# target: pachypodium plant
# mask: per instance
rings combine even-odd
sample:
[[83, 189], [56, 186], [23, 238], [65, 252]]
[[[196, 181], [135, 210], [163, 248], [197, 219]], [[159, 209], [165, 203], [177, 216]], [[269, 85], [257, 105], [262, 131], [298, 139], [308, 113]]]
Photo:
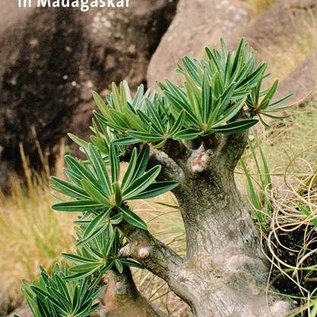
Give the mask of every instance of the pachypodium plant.
[[[234, 170], [247, 145], [249, 129], [260, 121], [267, 126], [266, 118], [280, 118], [277, 114], [283, 110], [286, 97], [279, 100], [273, 99], [278, 86], [277, 80], [268, 88], [262, 88], [268, 76], [266, 63], [257, 63], [255, 54], [246, 42], [242, 40], [235, 51], [229, 51], [223, 41], [218, 49], [206, 49], [204, 58], [199, 60], [185, 56], [178, 67], [179, 83], [174, 83], [168, 80], [158, 84], [157, 92], [145, 91], [141, 85], [132, 97], [127, 83], [113, 84], [111, 93], [105, 98], [93, 93], [98, 110], [94, 112], [90, 143], [70, 134], [71, 139], [78, 144], [86, 159], [81, 160], [69, 155], [64, 158], [67, 164], [65, 172], [67, 180], [52, 177], [52, 189], [66, 196], [65, 201], [52, 205], [55, 211], [81, 213], [75, 224], [77, 233], [77, 251], [73, 254], [64, 254], [68, 268], [62, 272], [55, 268], [50, 278], [43, 270], [40, 280], [32, 284], [25, 283], [24, 290], [35, 316], [48, 316], [48, 311], [52, 311], [51, 316], [88, 316], [94, 307], [96, 296], [105, 276], [111, 276], [103, 296], [106, 312], [111, 316], [166, 316], [151, 305], [137, 290], [130, 272], [130, 266], [144, 268], [166, 281], [172, 291], [190, 305], [194, 316], [199, 317], [251, 317], [286, 316], [293, 304], [279, 296], [274, 288], [267, 287], [269, 273], [267, 261], [261, 250], [256, 228], [246, 206], [242, 202], [234, 181]], [[186, 256], [182, 257], [150, 233], [144, 220], [134, 212], [129, 203], [133, 200], [153, 198], [170, 191], [174, 192], [185, 224], [186, 242]], [[124, 173], [119, 169], [121, 161], [128, 161], [128, 166]]]

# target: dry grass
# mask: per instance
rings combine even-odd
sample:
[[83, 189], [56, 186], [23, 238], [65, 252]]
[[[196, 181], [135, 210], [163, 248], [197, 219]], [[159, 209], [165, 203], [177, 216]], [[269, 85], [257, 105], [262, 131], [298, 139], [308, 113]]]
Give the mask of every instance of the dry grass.
[[57, 260], [61, 252], [70, 250], [72, 246], [72, 217], [65, 215], [57, 215], [50, 210], [51, 198], [45, 178], [41, 177], [32, 177], [28, 179], [28, 185], [25, 189], [17, 180], [12, 180], [12, 189], [10, 194], [5, 196], [1, 193], [0, 200], [0, 283], [0, 306], [14, 306], [21, 301], [22, 297], [20, 290], [21, 279], [32, 280], [37, 276], [39, 271], [39, 264], [48, 269], [56, 259]]
[[[316, 105], [308, 105], [291, 110], [290, 117], [285, 122], [265, 131], [258, 131], [257, 140], [265, 154], [273, 181], [273, 190], [268, 190], [258, 185], [257, 190], [262, 191], [267, 197], [273, 206], [272, 213], [268, 215], [267, 221], [268, 225], [263, 235], [266, 241], [263, 245], [272, 264], [272, 270], [275, 282], [279, 284], [284, 293], [293, 295], [302, 306], [289, 316], [300, 316], [310, 310], [309, 316], [317, 316], [317, 298], [314, 289], [316, 285], [316, 262], [317, 256], [316, 249], [317, 237], [316, 233], [317, 225], [317, 110]], [[248, 152], [246, 158], [253, 177], [257, 180], [257, 166]]]
[[246, 3], [254, 10], [256, 14], [260, 14], [267, 10], [276, 0], [246, 0]]
[[306, 175], [312, 173], [312, 169], [316, 168], [317, 160], [317, 105], [309, 104], [302, 107], [296, 107], [289, 112], [289, 117], [284, 120], [284, 123], [278, 124], [273, 124], [273, 127], [266, 130], [260, 133], [257, 138], [260, 139], [260, 144], [271, 167], [271, 173], [277, 177], [284, 177], [286, 173], [297, 177]]

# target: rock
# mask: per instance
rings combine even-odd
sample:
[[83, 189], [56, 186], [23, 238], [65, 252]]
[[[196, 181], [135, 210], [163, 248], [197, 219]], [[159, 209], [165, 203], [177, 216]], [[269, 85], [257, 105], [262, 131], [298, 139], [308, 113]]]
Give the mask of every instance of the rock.
[[293, 94], [292, 99], [292, 103], [300, 103], [308, 101], [317, 101], [317, 49], [307, 57], [304, 62], [297, 66], [295, 70], [289, 74], [285, 80], [280, 84], [279, 94], [281, 97], [287, 95], [291, 93]]
[[6, 317], [15, 317], [13, 316], [18, 315], [20, 317], [33, 317], [33, 316], [30, 310], [26, 305], [26, 304], [23, 305], [19, 308], [18, 308], [13, 312]]
[[257, 51], [262, 59], [266, 60], [270, 66], [270, 70], [275, 76], [282, 80], [287, 78], [289, 74], [299, 66], [315, 48], [317, 43], [317, 4], [316, 0], [276, 0], [258, 19], [246, 29], [243, 35]]
[[153, 88], [156, 81], [164, 79], [166, 77], [174, 79], [176, 78], [174, 70], [181, 57], [184, 55], [200, 56], [204, 48], [219, 43], [219, 39], [223, 38], [228, 42], [236, 40], [249, 22], [250, 18], [248, 9], [241, 1], [235, 0], [231, 1], [227, 0], [199, 0], [195, 1], [187, 0], [180, 0], [174, 20], [166, 33], [163, 37], [159, 46], [152, 58], [149, 67], [147, 75], [148, 85]]
[[112, 81], [128, 80], [132, 88], [145, 81], [147, 65], [151, 56], [173, 17], [176, 8], [177, 0], [160, 0], [153, 2], [146, 0], [133, 0], [129, 9], [95, 9], [85, 13], [75, 9], [62, 9], [34, 8], [25, 10], [14, 8], [15, 2], [9, 2], [0, 14], [0, 83], [1, 87], [0, 102], [0, 187], [6, 187], [10, 170], [21, 174], [21, 164], [19, 146], [21, 142], [30, 160], [32, 168], [40, 169], [42, 165], [35, 140], [37, 139], [42, 151], [48, 158], [49, 163], [53, 166], [55, 161], [59, 142], [69, 130], [79, 131], [81, 135], [88, 131], [92, 109], [91, 90], [101, 91], [108, 88]]
[[270, 66], [269, 71], [273, 74], [272, 79], [278, 77], [281, 81], [285, 80], [281, 87], [281, 96], [287, 94], [290, 90], [296, 93], [292, 101], [297, 101], [299, 97], [307, 95], [314, 87], [316, 80], [315, 69], [316, 61], [312, 52], [317, 48], [317, 0], [277, 0], [261, 14], [257, 16], [252, 12], [252, 8], [242, 1], [231, 1], [223, 0], [219, 1], [205, 0], [196, 1], [180, 0], [176, 15], [170, 27], [164, 36], [156, 52], [153, 56], [149, 65], [147, 76], [149, 86], [154, 87], [157, 80], [161, 80], [166, 77], [177, 79], [174, 70], [182, 55], [188, 54], [194, 56], [201, 56], [204, 46], [216, 45], [220, 37], [224, 38], [231, 48], [235, 46], [241, 36], [246, 38], [257, 52], [261, 59], [266, 60]]

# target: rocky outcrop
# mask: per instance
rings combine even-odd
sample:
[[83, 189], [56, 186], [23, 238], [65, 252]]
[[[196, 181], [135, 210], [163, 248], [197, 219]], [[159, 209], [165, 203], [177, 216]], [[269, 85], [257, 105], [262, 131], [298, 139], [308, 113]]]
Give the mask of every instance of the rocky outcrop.
[[292, 102], [296, 103], [307, 97], [316, 98], [316, 93], [313, 92], [317, 85], [317, 55], [316, 51], [317, 45], [317, 4], [315, 0], [290, 0], [288, 1], [278, 0], [245, 31], [244, 35], [261, 56], [264, 59], [268, 61], [275, 76], [282, 79], [281, 85], [278, 93], [280, 97], [293, 93]]
[[7, 2], [0, 14], [0, 173], [0, 184], [2, 188], [6, 185], [11, 171], [21, 172], [19, 144], [23, 144], [33, 168], [39, 168], [41, 164], [35, 140], [37, 139], [43, 151], [48, 157], [49, 161], [53, 166], [58, 143], [70, 129], [81, 134], [88, 130], [92, 107], [91, 98], [91, 90], [101, 91], [108, 88], [112, 81], [128, 80], [132, 88], [145, 81], [147, 65], [161, 38], [173, 17], [176, 7], [177, 1], [163, 0], [152, 2], [145, 0], [133, 0], [129, 9], [97, 9], [84, 13], [75, 9], [17, 9], [14, 1]]
[[[294, 71], [309, 55], [317, 46], [317, 4], [315, 0], [276, 0], [270, 8], [266, 11], [251, 25], [247, 28], [243, 34], [257, 51], [262, 59], [268, 61], [271, 66], [271, 70], [275, 76], [282, 80], [286, 79], [290, 73]], [[311, 88], [307, 87], [307, 91]]]
[[174, 70], [181, 57], [185, 55], [200, 56], [205, 46], [211, 46], [218, 43], [220, 38], [224, 38], [227, 41], [235, 41], [250, 21], [249, 11], [242, 1], [236, 0], [199, 0], [195, 1], [187, 0], [180, 0], [175, 17], [170, 27], [164, 36], [150, 63], [147, 77], [149, 86], [153, 87], [156, 81], [164, 79], [166, 77], [174, 79], [176, 78]]
[[287, 77], [281, 84], [279, 91], [280, 96], [284, 96], [293, 93], [293, 101], [297, 103], [301, 103], [307, 101], [317, 101], [317, 49], [307, 57], [304, 62], [297, 66], [295, 70], [290, 73]]
[[246, 38], [262, 59], [268, 62], [273, 76], [285, 81], [281, 87], [281, 96], [294, 91], [293, 103], [297, 101], [302, 97], [307, 95], [316, 85], [316, 70], [317, 60], [312, 52], [317, 48], [317, 4], [315, 0], [275, 0], [268, 9], [258, 16], [254, 14], [251, 7], [246, 5], [246, 1], [234, 1], [222, 0], [218, 1], [204, 0], [196, 1], [180, 0], [174, 20], [161, 42], [149, 65], [147, 77], [150, 86], [154, 86], [156, 80], [161, 80], [166, 77], [175, 79], [175, 66], [182, 55], [189, 54], [193, 56], [201, 55], [204, 47], [213, 45], [218, 43], [220, 37], [224, 38], [231, 48], [242, 37]]

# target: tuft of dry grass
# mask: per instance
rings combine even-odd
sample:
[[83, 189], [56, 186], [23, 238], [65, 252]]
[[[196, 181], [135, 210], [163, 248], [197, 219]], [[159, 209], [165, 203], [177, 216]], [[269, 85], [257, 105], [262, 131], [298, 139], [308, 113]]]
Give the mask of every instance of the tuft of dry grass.
[[316, 168], [317, 160], [317, 104], [305, 104], [307, 105], [290, 109], [288, 117], [284, 121], [279, 124], [276, 121], [271, 128], [262, 131], [258, 138], [260, 138], [260, 144], [270, 165], [273, 176], [278, 177], [285, 177], [285, 174], [292, 175], [296, 177], [308, 175], [312, 174], [312, 169]]
[[0, 307], [8, 309], [13, 308], [22, 301], [22, 294], [20, 290], [21, 279], [32, 280], [37, 277], [40, 264], [48, 270], [59, 257], [61, 252], [68, 251], [72, 248], [73, 241], [72, 234], [73, 232], [72, 217], [68, 215], [54, 213], [50, 208], [52, 198], [47, 185], [47, 178], [33, 175], [31, 171], [27, 169], [27, 186], [22, 185], [18, 180], [12, 180], [11, 193], [7, 195], [0, 194], [0, 255]]
[[307, 104], [303, 107], [298, 107], [290, 111], [290, 116], [282, 123], [263, 131], [255, 131], [257, 142], [253, 142], [255, 147], [261, 147], [270, 169], [270, 175], [273, 182], [273, 188], [264, 188], [256, 181], [259, 177], [258, 172], [259, 170], [250, 153], [246, 152], [246, 159], [250, 173], [256, 184], [256, 190], [268, 199], [273, 208], [271, 209], [272, 213], [267, 214], [267, 225], [262, 232], [263, 242], [263, 248], [272, 264], [272, 282], [281, 292], [297, 301], [300, 306], [289, 316], [316, 316], [317, 310], [317, 298], [316, 293], [317, 269], [316, 264], [317, 254], [316, 250], [317, 240], [317, 113], [315, 104]]

